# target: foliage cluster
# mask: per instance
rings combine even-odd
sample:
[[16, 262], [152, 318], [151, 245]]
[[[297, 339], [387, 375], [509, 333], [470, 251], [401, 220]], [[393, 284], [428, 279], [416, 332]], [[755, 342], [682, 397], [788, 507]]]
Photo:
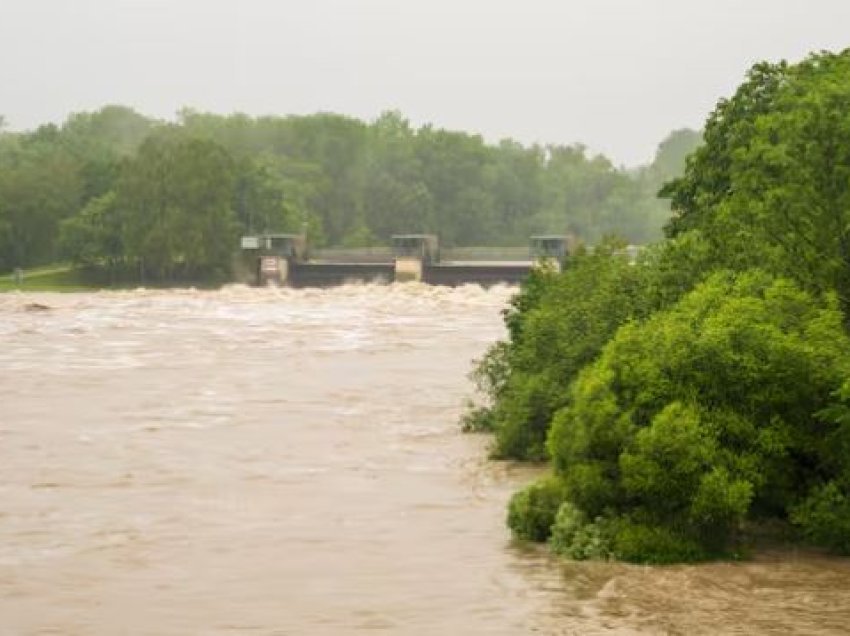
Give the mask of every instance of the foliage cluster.
[[757, 266], [794, 280], [803, 287], [818, 294], [836, 292], [845, 314], [850, 315], [850, 108], [850, 49], [838, 54], [826, 53], [812, 55], [797, 65], [758, 63], [731, 99], [721, 101], [705, 125], [705, 145], [695, 151], [688, 163], [685, 174], [666, 185], [663, 194], [671, 198], [676, 214], [666, 229], [669, 236], [678, 236], [695, 229], [710, 246], [714, 265], [739, 270]]
[[370, 123], [332, 114], [284, 117], [217, 116], [184, 109], [175, 125], [151, 120], [125, 107], [109, 106], [97, 112], [72, 115], [62, 126], [46, 125], [26, 134], [0, 131], [0, 272], [68, 259], [84, 265], [103, 267], [120, 276], [144, 274], [151, 279], [210, 277], [228, 268], [240, 232], [307, 232], [312, 245], [366, 246], [386, 243], [394, 233], [437, 232], [445, 245], [525, 245], [531, 234], [573, 232], [592, 242], [613, 231], [638, 244], [659, 237], [670, 207], [653, 196], [664, 179], [681, 174], [685, 155], [700, 139], [693, 131], [676, 131], [661, 147], [653, 165], [631, 172], [618, 169], [602, 156], [591, 157], [582, 146], [525, 146], [509, 140], [491, 146], [479, 136], [427, 127], [414, 128], [399, 113], [389, 112]]
[[546, 433], [553, 414], [564, 405], [568, 388], [580, 369], [593, 360], [617, 328], [627, 320], [645, 315], [648, 309], [641, 269], [632, 266], [627, 255], [618, 252], [615, 245], [606, 242], [591, 253], [581, 252], [574, 254], [565, 273], [559, 276], [545, 269], [535, 270], [505, 313], [505, 320], [510, 336], [509, 342], [495, 346], [487, 353], [474, 372], [479, 387], [492, 397], [492, 407], [479, 413], [495, 433], [494, 456], [502, 458], [541, 460], [546, 458]]
[[494, 428], [496, 455], [520, 459], [548, 457], [554, 474], [513, 497], [508, 523], [518, 537], [547, 540], [556, 552], [576, 559], [609, 557], [660, 564], [738, 554], [752, 528], [778, 523], [795, 528], [800, 539], [843, 553], [850, 553], [850, 159], [850, 51], [813, 55], [799, 64], [758, 64], [732, 99], [722, 101], [706, 123], [705, 144], [688, 159], [685, 174], [664, 187], [677, 213], [667, 227], [668, 239], [648, 252], [636, 266], [623, 266], [612, 253], [574, 262], [563, 274], [534, 277], [518, 296], [505, 316], [509, 339], [493, 348], [475, 372], [491, 400], [483, 420]]

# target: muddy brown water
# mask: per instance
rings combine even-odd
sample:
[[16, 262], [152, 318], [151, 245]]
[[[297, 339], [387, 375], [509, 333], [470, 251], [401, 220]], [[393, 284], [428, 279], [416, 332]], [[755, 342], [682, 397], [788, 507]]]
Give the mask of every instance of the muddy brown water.
[[541, 550], [513, 545], [503, 523], [508, 494], [534, 477], [535, 470], [486, 461], [486, 438], [459, 434], [456, 421], [471, 387], [466, 377], [472, 359], [503, 334], [499, 314], [512, 290], [469, 287], [450, 289], [405, 285], [291, 291], [231, 288], [216, 292], [195, 291], [0, 295], [0, 634], [600, 634], [604, 633], [743, 634], [766, 633], [850, 633], [850, 562], [802, 553], [771, 553], [747, 563], [664, 568], [557, 561]]

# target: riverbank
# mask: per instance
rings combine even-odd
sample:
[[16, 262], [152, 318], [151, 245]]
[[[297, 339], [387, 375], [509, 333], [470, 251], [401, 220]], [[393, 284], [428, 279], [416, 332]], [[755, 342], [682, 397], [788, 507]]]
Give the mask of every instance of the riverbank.
[[82, 271], [68, 264], [56, 264], [25, 271], [21, 283], [16, 282], [14, 274], [0, 275], [0, 292], [23, 291], [54, 291], [59, 292], [82, 291], [93, 291], [101, 287], [85, 279]]
[[122, 279], [110, 281], [110, 275], [106, 270], [81, 268], [67, 263], [57, 263], [41, 267], [24, 270], [22, 282], [17, 283], [13, 273], [0, 275], [0, 293], [9, 292], [78, 292], [108, 290], [122, 290], [139, 288], [170, 289], [191, 287], [199, 289], [218, 289], [226, 281], [198, 281], [186, 280], [164, 281], [144, 281]]

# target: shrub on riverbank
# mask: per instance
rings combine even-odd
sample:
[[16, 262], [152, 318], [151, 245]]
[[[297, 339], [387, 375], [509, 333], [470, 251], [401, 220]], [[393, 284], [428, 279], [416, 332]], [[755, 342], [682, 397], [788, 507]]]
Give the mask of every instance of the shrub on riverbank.
[[[583, 369], [569, 390], [569, 404], [556, 413], [547, 443], [567, 502], [553, 518], [553, 547], [574, 558], [595, 558], [605, 554], [632, 561], [667, 562], [698, 559], [729, 553], [745, 522], [777, 518], [797, 522], [812, 541], [845, 552], [850, 545], [842, 533], [850, 527], [850, 500], [846, 499], [850, 455], [837, 455], [835, 448], [850, 441], [850, 423], [836, 409], [836, 393], [850, 373], [850, 344], [835, 299], [819, 300], [788, 281], [757, 272], [716, 274], [668, 310], [657, 313], [644, 322], [625, 324], [605, 347], [597, 361]], [[540, 524], [539, 506], [516, 506], [513, 528], [532, 523], [520, 517], [523, 510], [534, 510], [534, 524]]]
[[[608, 265], [534, 282], [508, 313], [509, 342], [498, 347], [500, 383], [492, 395], [497, 455], [521, 458], [540, 457], [540, 437], [567, 496], [549, 529], [553, 549], [572, 558], [611, 557], [653, 563], [695, 560], [736, 553], [741, 535], [759, 528], [795, 527], [803, 540], [843, 553], [850, 553], [850, 218], [850, 114], [850, 49], [838, 54], [818, 53], [796, 64], [756, 64], [733, 97], [721, 100], [705, 125], [705, 144], [688, 159], [685, 175], [664, 186], [675, 213], [667, 227], [668, 238], [632, 269]], [[590, 300], [571, 308], [557, 290], [571, 286]]]
[[646, 315], [650, 307], [650, 298], [644, 291], [643, 271], [629, 264], [628, 257], [615, 254], [616, 245], [602, 245], [593, 254], [581, 253], [573, 256], [565, 273], [559, 275], [545, 270], [534, 273], [505, 313], [505, 321], [511, 340], [493, 346], [478, 365], [475, 375], [479, 387], [490, 397], [492, 407], [468, 413], [465, 423], [466, 428], [479, 430], [489, 427], [495, 432], [494, 457], [540, 461], [546, 458], [546, 436], [553, 414], [566, 403], [568, 387], [580, 369], [593, 360], [617, 328], [627, 320]]
[[553, 524], [560, 507], [567, 497], [564, 481], [554, 475], [541, 479], [514, 494], [509, 503], [507, 522], [513, 533], [518, 538], [539, 542], [545, 541], [549, 538]]

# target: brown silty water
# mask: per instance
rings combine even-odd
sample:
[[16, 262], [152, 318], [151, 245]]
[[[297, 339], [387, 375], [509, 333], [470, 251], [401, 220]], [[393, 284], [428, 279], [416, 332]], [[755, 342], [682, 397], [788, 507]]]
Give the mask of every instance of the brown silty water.
[[664, 568], [557, 561], [544, 551], [513, 544], [503, 522], [509, 493], [534, 477], [536, 470], [486, 460], [487, 438], [460, 434], [456, 423], [471, 386], [466, 377], [471, 361], [503, 334], [500, 315], [511, 289], [433, 288], [412, 284], [295, 291], [231, 288], [216, 292], [175, 291], [44, 295], [0, 294], [0, 634], [449, 634], [764, 633], [837, 634], [850, 632], [850, 562], [803, 553], [771, 553], [748, 563]]

